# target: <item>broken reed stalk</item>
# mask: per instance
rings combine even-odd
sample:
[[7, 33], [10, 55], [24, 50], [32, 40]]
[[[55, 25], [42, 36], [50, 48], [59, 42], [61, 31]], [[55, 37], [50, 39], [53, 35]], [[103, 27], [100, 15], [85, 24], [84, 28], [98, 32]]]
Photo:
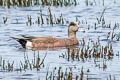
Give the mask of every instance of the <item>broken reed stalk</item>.
[[50, 7], [48, 7], [49, 16], [50, 20], [50, 24], [54, 25], [53, 24], [53, 18]]
[[40, 14], [41, 20], [41, 24], [44, 24], [44, 22], [42, 14], [42, 10], [40, 8]]
[[104, 8], [102, 13], [100, 17], [100, 21], [102, 21], [102, 19], [104, 16], [104, 14], [107, 8]]

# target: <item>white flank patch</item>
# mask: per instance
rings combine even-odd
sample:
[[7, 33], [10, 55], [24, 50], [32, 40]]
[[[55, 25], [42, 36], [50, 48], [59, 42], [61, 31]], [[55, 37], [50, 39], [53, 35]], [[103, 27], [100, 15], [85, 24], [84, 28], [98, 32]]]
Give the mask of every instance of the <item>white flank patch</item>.
[[32, 42], [28, 41], [27, 40], [26, 47], [27, 49], [31, 49], [32, 47]]

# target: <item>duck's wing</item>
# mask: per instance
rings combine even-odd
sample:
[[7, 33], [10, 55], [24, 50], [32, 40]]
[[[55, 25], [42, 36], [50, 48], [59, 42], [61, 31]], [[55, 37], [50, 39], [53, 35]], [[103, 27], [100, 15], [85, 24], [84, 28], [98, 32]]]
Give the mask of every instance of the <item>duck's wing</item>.
[[39, 37], [32, 39], [33, 42], [40, 43], [38, 42], [47, 43], [53, 43], [58, 41], [58, 39], [57, 38], [47, 37]]
[[57, 38], [49, 37], [40, 37], [28, 36], [23, 35], [21, 36], [25, 38], [23, 39], [27, 39], [33, 41], [31, 42], [42, 43], [53, 43], [59, 40]]
[[49, 37], [41, 37], [29, 36], [22, 35], [23, 38], [24, 36], [24, 39], [36, 40], [40, 39], [38, 40], [43, 40]]

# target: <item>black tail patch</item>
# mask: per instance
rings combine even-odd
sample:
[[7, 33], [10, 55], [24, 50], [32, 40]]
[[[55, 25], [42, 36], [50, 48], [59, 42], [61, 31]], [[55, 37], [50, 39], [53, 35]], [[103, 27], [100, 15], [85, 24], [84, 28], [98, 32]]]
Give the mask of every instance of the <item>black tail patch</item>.
[[23, 48], [27, 48], [26, 47], [27, 40], [19, 38], [17, 38], [11, 37], [14, 39], [19, 42], [22, 46]]
[[27, 41], [23, 39], [19, 39], [18, 42], [23, 46], [21, 47], [26, 48], [26, 45]]

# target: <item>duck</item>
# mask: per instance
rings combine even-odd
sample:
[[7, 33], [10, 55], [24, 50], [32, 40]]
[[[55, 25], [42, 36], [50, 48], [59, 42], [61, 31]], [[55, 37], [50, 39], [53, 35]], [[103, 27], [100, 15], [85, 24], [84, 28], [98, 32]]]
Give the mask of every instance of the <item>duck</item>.
[[68, 27], [68, 38], [61, 38], [47, 37], [42, 37], [28, 36], [23, 35], [22, 38], [11, 37], [13, 38], [13, 39], [20, 43], [23, 48], [28, 49], [33, 49], [48, 48], [63, 47], [67, 47], [77, 45], [79, 44], [79, 42], [76, 36], [76, 32], [78, 31], [79, 27], [79, 23], [77, 22], [70, 22], [69, 26]]

